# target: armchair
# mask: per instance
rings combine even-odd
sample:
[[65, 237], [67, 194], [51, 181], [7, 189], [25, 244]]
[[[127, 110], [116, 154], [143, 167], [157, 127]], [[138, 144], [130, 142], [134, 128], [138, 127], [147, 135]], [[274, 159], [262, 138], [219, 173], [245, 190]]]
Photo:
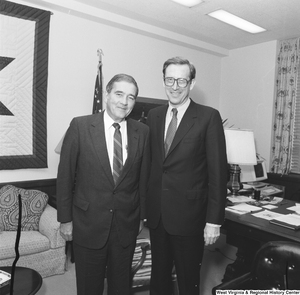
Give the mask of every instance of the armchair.
[[212, 289], [212, 294], [216, 294], [216, 290], [243, 290], [247, 289], [258, 290], [300, 290], [300, 245], [294, 242], [280, 241], [273, 241], [265, 244], [257, 251], [255, 258], [253, 262], [251, 271], [241, 276], [227, 282], [225, 282], [217, 286]]
[[[21, 234], [19, 244], [19, 259], [17, 265], [34, 269], [43, 277], [64, 273], [66, 264], [65, 241], [60, 235], [56, 209], [46, 204], [39, 218], [35, 215], [31, 213], [29, 208], [34, 209], [40, 208], [43, 201], [43, 197], [37, 195], [38, 191], [31, 191], [20, 189], [12, 186], [8, 186], [0, 189], [0, 247], [0, 267], [12, 265], [16, 256], [15, 249], [14, 250], [17, 232], [14, 228], [15, 210], [15, 202], [14, 197], [17, 192], [21, 194], [25, 205], [22, 211], [22, 223], [23, 228]], [[33, 200], [30, 206], [25, 202], [29, 199]], [[27, 221], [23, 223], [24, 219]]]

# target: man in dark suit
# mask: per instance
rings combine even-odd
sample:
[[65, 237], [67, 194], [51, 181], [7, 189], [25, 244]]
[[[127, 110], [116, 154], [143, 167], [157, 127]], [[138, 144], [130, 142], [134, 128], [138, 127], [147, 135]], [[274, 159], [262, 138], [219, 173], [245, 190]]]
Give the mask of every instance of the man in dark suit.
[[98, 295], [103, 293], [105, 275], [107, 276], [108, 288], [108, 294], [118, 294], [123, 295], [130, 294], [131, 273], [131, 266], [137, 235], [142, 226], [142, 221], [145, 217], [145, 197], [149, 158], [149, 129], [145, 124], [126, 118], [133, 109], [138, 93], [138, 85], [130, 75], [120, 74], [113, 77], [106, 87], [106, 109], [101, 113], [75, 118], [72, 121], [65, 137], [62, 148], [57, 180], [57, 197], [58, 219], [61, 224], [61, 234], [67, 240], [73, 240], [73, 244], [76, 264], [77, 294], [84, 295]]
[[226, 194], [227, 172], [227, 163], [225, 139], [222, 122], [219, 112], [213, 108], [197, 104], [191, 100], [189, 96], [190, 90], [194, 87], [196, 70], [189, 61], [176, 56], [166, 61], [163, 67], [163, 76], [166, 94], [169, 101], [168, 105], [161, 106], [149, 111], [147, 119], [147, 124], [150, 128], [151, 164], [150, 176], [146, 201], [147, 220], [150, 231], [152, 259], [151, 295], [172, 295], [171, 274], [174, 263], [176, 270], [180, 295], [199, 295], [200, 271], [204, 246], [214, 243], [220, 235], [220, 227], [224, 218]]

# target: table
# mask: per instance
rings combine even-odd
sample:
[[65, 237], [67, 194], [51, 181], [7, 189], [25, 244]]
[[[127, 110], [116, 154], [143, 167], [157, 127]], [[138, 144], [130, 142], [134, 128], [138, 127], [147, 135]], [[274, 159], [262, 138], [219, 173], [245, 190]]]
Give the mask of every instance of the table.
[[[300, 230], [296, 231], [272, 224], [267, 220], [255, 217], [250, 213], [239, 215], [238, 214], [226, 211], [225, 217], [225, 221], [221, 229], [226, 235], [226, 242], [230, 245], [234, 246], [238, 248], [235, 261], [227, 266], [223, 279], [223, 282], [230, 280], [243, 274], [249, 271], [256, 252], [263, 244], [269, 241], [291, 241], [300, 243]], [[294, 201], [284, 199], [278, 207], [272, 211], [284, 214], [291, 213], [291, 211], [286, 209], [287, 208], [295, 205]]]
[[[41, 287], [42, 285], [42, 278], [40, 274], [36, 271], [32, 269], [23, 267], [16, 267], [15, 269], [14, 286], [14, 290], [13, 294], [16, 295], [31, 295], [36, 294]], [[9, 273], [11, 273], [12, 267], [1, 267], [0, 265], [0, 269]], [[1, 293], [1, 289], [0, 288], [0, 293], [1, 295], [5, 295], [9, 294], [9, 288], [7, 292], [3, 293]]]

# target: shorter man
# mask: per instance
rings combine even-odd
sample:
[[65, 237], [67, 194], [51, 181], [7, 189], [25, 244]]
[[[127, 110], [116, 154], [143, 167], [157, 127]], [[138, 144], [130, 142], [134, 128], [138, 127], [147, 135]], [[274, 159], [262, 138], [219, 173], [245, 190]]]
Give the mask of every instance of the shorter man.
[[58, 219], [61, 223], [61, 234], [67, 240], [73, 240], [76, 265], [77, 295], [99, 295], [103, 293], [104, 279], [107, 274], [108, 294], [115, 294], [130, 295], [131, 265], [138, 232], [142, 225], [142, 221], [145, 217], [145, 195], [149, 157], [149, 148], [148, 143], [149, 131], [147, 126], [134, 120], [126, 118], [133, 109], [138, 93], [138, 87], [136, 81], [130, 75], [120, 74], [113, 77], [106, 86], [106, 110], [101, 113], [80, 117], [73, 119], [65, 137], [62, 148], [57, 180], [57, 195]]

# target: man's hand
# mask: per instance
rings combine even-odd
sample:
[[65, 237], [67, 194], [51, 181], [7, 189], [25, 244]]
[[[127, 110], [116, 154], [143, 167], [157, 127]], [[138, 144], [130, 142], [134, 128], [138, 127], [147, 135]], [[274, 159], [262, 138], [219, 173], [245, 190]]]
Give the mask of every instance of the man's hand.
[[210, 226], [212, 225], [206, 224], [205, 228], [204, 229], [204, 236], [205, 246], [213, 244], [216, 242], [220, 235], [220, 227]]
[[67, 241], [72, 241], [73, 239], [72, 232], [73, 234], [73, 224], [72, 222], [69, 222], [65, 223], [61, 223], [60, 226], [60, 233], [63, 238]]

